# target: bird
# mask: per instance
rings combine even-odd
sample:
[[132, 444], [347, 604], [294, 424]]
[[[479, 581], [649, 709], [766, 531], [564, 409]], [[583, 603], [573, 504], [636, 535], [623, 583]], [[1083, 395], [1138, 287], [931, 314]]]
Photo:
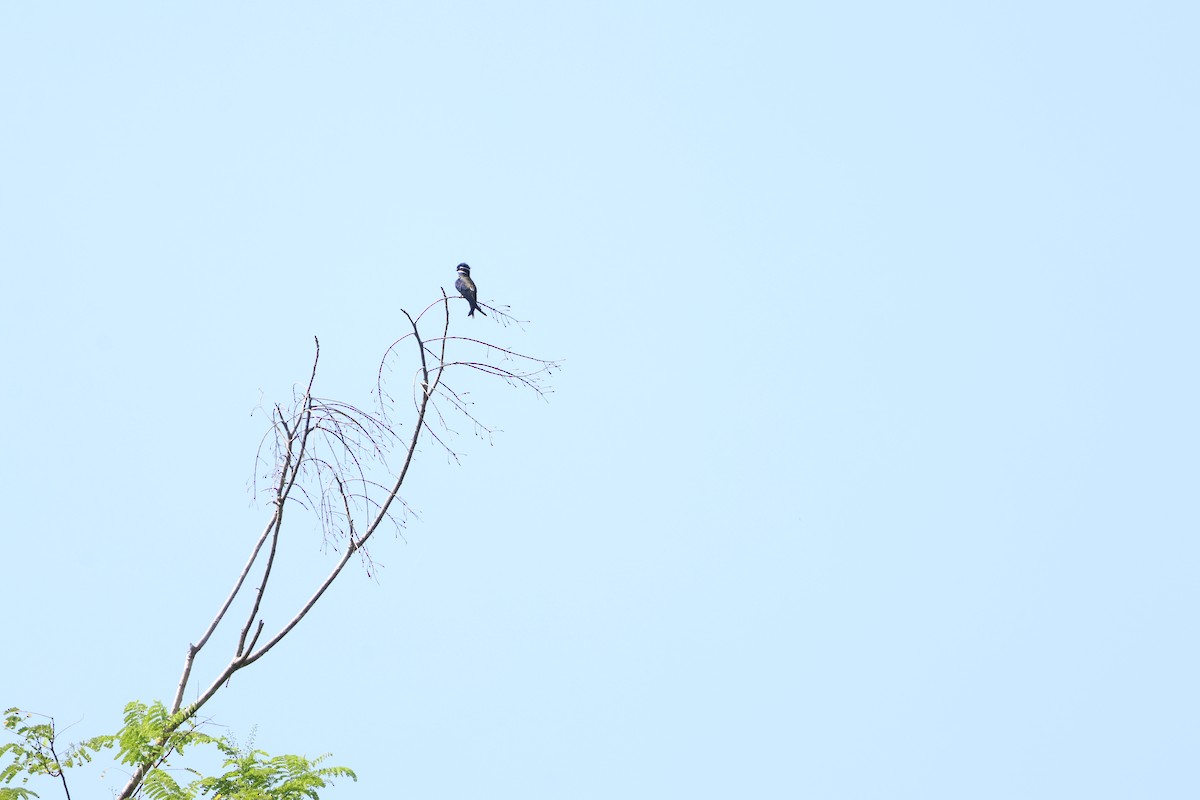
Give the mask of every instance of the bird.
[[470, 308], [468, 316], [473, 316], [476, 310], [482, 315], [487, 316], [479, 307], [477, 299], [477, 288], [470, 276], [470, 268], [468, 264], [464, 263], [460, 263], [457, 268], [458, 277], [455, 283], [455, 287], [465, 299], [469, 302]]

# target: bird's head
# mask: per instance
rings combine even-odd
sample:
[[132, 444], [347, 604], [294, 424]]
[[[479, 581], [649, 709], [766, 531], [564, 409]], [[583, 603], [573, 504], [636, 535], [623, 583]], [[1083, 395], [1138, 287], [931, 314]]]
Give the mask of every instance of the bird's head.
[[469, 276], [470, 272], [470, 267], [465, 263], [460, 263], [457, 268], [458, 274], [463, 275]]

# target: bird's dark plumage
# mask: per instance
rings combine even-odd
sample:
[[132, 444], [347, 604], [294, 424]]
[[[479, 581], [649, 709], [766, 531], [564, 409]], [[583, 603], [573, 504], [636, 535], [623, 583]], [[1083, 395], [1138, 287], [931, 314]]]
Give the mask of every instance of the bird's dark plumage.
[[479, 308], [477, 300], [477, 288], [470, 276], [470, 267], [465, 263], [460, 263], [457, 268], [458, 277], [455, 283], [455, 287], [468, 302], [470, 307], [468, 316], [473, 316], [476, 311], [485, 316], [487, 315]]

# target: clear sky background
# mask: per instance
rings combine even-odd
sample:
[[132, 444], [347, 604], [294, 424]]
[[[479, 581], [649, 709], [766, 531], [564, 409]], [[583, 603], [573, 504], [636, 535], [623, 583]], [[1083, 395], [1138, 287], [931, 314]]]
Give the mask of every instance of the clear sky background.
[[[425, 444], [404, 497], [421, 517], [374, 542], [378, 576], [348, 573], [302, 626], [205, 709], [217, 724], [273, 753], [332, 753], [361, 776], [328, 792], [328, 798], [1061, 798], [1194, 797], [1199, 794], [1198, 583], [1200, 207], [1200, 13], [1188, 2], [842, 3], [116, 3], [5, 3], [0, 11], [0, 295], [4, 626], [0, 702], [54, 715], [74, 739], [116, 729], [126, 701], [171, 700], [186, 647], [206, 626], [267, 516], [246, 492], [265, 418], [253, 408], [289, 398], [322, 338], [318, 393], [367, 406], [382, 352], [468, 261], [486, 303], [511, 305], [525, 331], [455, 310], [452, 330], [565, 362], [549, 402], [462, 376], [482, 419], [502, 429], [491, 445], [457, 423], [460, 466]], [[293, 513], [278, 597], [262, 616], [277, 626], [331, 559], [312, 520]], [[124, 781], [115, 767], [76, 791], [99, 798]]]

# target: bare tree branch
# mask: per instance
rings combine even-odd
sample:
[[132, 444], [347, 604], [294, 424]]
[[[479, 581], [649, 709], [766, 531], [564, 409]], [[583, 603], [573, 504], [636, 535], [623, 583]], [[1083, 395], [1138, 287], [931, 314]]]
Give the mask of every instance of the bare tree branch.
[[[543, 381], [558, 365], [555, 361], [533, 358], [476, 338], [450, 336], [450, 299], [443, 289], [441, 299], [429, 304], [415, 317], [404, 311], [412, 329], [388, 346], [381, 361], [374, 390], [381, 410], [375, 415], [345, 402], [317, 398], [313, 393], [320, 356], [320, 342], [314, 338], [316, 350], [305, 391], [294, 395], [292, 411], [277, 405], [272, 410], [271, 512], [232, 588], [196, 644], [189, 645], [171, 709], [173, 721], [158, 743], [161, 758], [138, 765], [119, 796], [128, 799], [138, 792], [147, 773], [173, 750], [173, 737], [237, 672], [265, 656], [305, 618], [357, 552], [369, 576], [374, 565], [366, 546], [385, 519], [403, 527], [392, 510], [396, 503], [406, 517], [412, 511], [400, 494], [424, 434], [458, 460], [448, 441], [429, 424], [433, 417], [444, 431], [452, 432], [438, 400], [490, 437], [494, 432], [468, 410], [469, 400], [443, 381], [448, 370], [468, 370], [530, 389], [543, 398], [550, 391]], [[291, 501], [315, 514], [328, 542], [347, 540], [337, 561], [308, 598], [276, 632], [260, 645], [265, 623], [259, 616], [266, 602], [268, 584], [279, 552], [285, 507]], [[208, 643], [241, 592], [270, 539], [261, 574], [230, 660], [187, 707], [182, 700], [192, 678], [196, 656]], [[420, 363], [415, 373], [412, 398], [415, 416], [398, 471], [388, 469], [388, 454], [400, 441], [397, 427], [389, 419], [388, 407], [395, 402], [385, 389], [384, 374], [400, 345], [411, 337]], [[426, 340], [420, 329], [425, 315], [440, 304], [442, 310], [441, 335]], [[448, 360], [447, 351], [453, 345], [479, 348], [479, 357]], [[503, 308], [486, 306], [503, 325], [522, 325]], [[256, 456], [253, 486], [256, 492], [266, 441], [264, 436]], [[389, 471], [389, 483], [371, 477], [375, 468]]]

